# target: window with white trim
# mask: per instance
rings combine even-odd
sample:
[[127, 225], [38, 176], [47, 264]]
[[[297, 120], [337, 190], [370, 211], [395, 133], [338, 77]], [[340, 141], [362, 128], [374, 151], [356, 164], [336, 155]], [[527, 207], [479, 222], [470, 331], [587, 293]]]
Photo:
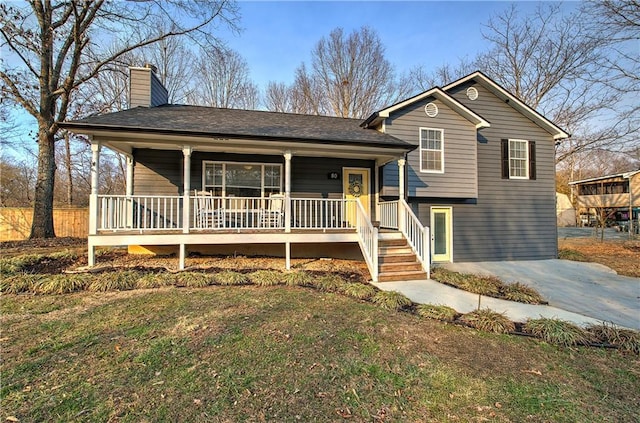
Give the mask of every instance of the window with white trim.
[[444, 173], [444, 133], [443, 129], [424, 128], [420, 128], [420, 168], [421, 172]]
[[502, 139], [501, 143], [502, 159], [502, 179], [536, 179], [536, 145], [535, 141], [519, 139]]
[[203, 190], [210, 191], [216, 196], [255, 197], [268, 197], [270, 194], [282, 192], [282, 164], [259, 163], [217, 162], [203, 161]]
[[515, 178], [528, 179], [528, 141], [524, 140], [509, 140], [509, 178]]

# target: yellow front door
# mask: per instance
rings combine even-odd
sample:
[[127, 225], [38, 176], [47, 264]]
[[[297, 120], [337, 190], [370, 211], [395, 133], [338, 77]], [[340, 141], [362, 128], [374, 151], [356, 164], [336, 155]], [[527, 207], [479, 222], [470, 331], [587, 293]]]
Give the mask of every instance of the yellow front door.
[[[363, 168], [343, 168], [343, 191], [345, 199], [354, 199], [359, 200], [368, 216], [370, 216], [370, 198], [369, 169]], [[354, 225], [356, 221], [356, 212], [355, 208], [348, 207], [346, 212], [348, 221]]]

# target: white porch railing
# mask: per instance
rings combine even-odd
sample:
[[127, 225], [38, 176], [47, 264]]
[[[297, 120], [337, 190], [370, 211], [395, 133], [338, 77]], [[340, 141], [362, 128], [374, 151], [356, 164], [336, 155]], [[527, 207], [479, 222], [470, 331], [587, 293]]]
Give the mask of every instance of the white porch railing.
[[104, 195], [98, 195], [97, 208], [97, 230], [104, 231], [137, 230], [141, 231], [158, 230], [182, 230], [182, 209], [183, 197], [179, 196]]
[[394, 201], [387, 201], [378, 203], [380, 216], [378, 218], [381, 228], [398, 229], [398, 200]]
[[430, 240], [428, 227], [423, 226], [406, 201], [403, 199], [399, 201], [399, 230], [403, 233], [419, 260], [421, 261], [423, 269], [430, 278]]
[[358, 236], [358, 241], [369, 270], [373, 281], [377, 281], [379, 269], [378, 260], [378, 229], [373, 226], [365, 210], [360, 201], [355, 201], [355, 207], [356, 229]]
[[[274, 195], [270, 197], [221, 197], [202, 195], [189, 197], [190, 213], [188, 221], [189, 230], [249, 230], [268, 229], [285, 230], [287, 221], [285, 214], [287, 199], [281, 195]], [[92, 212], [96, 213], [97, 231], [131, 231], [148, 232], [172, 230], [179, 231], [184, 229], [183, 211], [184, 197], [180, 196], [106, 195], [98, 195], [97, 200], [97, 210]], [[310, 230], [325, 230], [356, 229], [356, 200], [337, 199], [291, 198], [291, 215], [289, 219], [291, 229]]]
[[356, 200], [350, 199], [322, 199], [300, 198], [291, 198], [291, 210], [292, 214], [291, 229], [354, 229], [356, 224], [354, 212]]

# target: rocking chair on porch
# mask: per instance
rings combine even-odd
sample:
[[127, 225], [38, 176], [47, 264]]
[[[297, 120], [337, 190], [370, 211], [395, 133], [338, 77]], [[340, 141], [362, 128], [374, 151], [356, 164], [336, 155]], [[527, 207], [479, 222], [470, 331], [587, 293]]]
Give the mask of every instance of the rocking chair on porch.
[[[195, 194], [197, 206], [196, 215], [197, 223], [197, 227], [201, 229], [220, 228], [224, 226], [224, 208], [220, 206], [222, 205], [218, 199], [213, 198], [213, 194], [208, 191], [195, 191]], [[215, 203], [217, 199], [218, 204]]]
[[285, 196], [281, 194], [271, 194], [268, 200], [268, 207], [261, 211], [261, 227], [266, 228], [282, 228], [284, 225], [284, 204]]

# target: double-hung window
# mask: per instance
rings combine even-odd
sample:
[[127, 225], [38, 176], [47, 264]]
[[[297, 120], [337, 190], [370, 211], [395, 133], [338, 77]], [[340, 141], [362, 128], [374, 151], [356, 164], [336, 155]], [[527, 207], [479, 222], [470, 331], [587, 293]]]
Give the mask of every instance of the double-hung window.
[[203, 189], [211, 192], [216, 196], [253, 197], [267, 197], [273, 193], [280, 193], [282, 190], [282, 165], [278, 164], [256, 163], [218, 162], [203, 161]]
[[502, 179], [536, 179], [536, 159], [535, 142], [521, 139], [503, 139], [501, 144], [502, 158]]
[[442, 129], [420, 128], [420, 172], [443, 173], [444, 171], [444, 132]]

